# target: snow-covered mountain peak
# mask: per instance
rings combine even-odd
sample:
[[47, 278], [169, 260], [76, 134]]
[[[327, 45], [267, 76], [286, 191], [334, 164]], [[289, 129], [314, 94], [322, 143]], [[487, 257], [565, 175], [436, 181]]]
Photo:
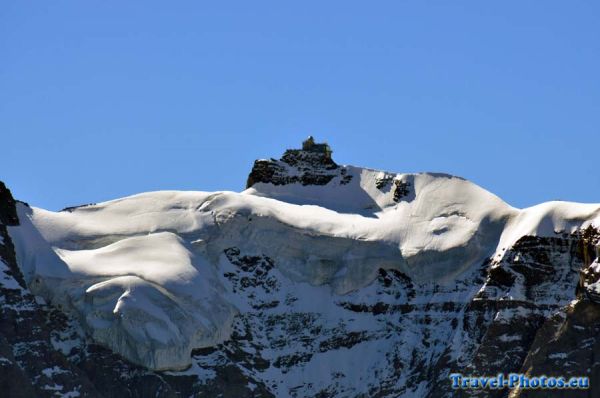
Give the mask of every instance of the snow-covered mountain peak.
[[599, 223], [600, 206], [553, 202], [522, 210], [515, 209], [490, 192], [462, 178], [432, 173], [402, 174], [336, 164], [332, 159], [330, 146], [307, 140], [301, 149], [287, 150], [281, 159], [257, 160], [248, 179], [248, 188], [242, 192], [151, 192], [57, 212], [17, 205], [21, 225], [9, 227], [21, 269], [31, 290], [78, 319], [89, 337], [134, 362], [151, 369], [180, 369], [193, 363], [190, 354], [194, 349], [213, 347], [229, 340], [236, 320], [250, 312], [268, 308], [276, 314], [303, 310], [327, 318], [339, 302], [358, 298], [390, 280], [421, 286], [426, 297], [415, 298], [406, 292], [397, 292], [398, 300], [444, 301], [450, 291], [461, 304], [470, 301], [483, 285], [457, 289], [474, 281], [487, 261], [501, 262], [508, 250], [524, 236], [562, 236]]

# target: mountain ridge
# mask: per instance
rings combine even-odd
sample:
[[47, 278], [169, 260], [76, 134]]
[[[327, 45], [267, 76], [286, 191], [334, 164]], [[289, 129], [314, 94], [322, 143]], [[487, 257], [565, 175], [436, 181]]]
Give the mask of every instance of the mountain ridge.
[[[600, 237], [600, 205], [552, 201], [524, 209], [513, 208], [493, 194], [462, 178], [432, 173], [402, 174], [336, 164], [331, 157], [331, 147], [311, 141], [300, 149], [288, 150], [280, 160], [256, 160], [243, 193], [158, 191], [55, 212], [5, 202], [16, 209], [20, 224], [5, 227], [14, 246], [18, 265], [28, 288], [81, 327], [76, 347], [98, 344], [151, 372], [190, 378], [185, 391], [234, 391], [223, 385], [219, 375], [232, 370], [240, 381], [233, 387], [239, 394], [287, 396], [373, 396], [440, 397], [454, 394], [446, 377], [454, 369], [467, 369], [480, 374], [501, 371], [548, 369], [535, 352], [541, 334], [562, 326], [584, 308], [594, 314], [593, 286], [600, 276], [596, 250]], [[575, 353], [584, 365], [572, 371], [595, 375], [600, 369], [588, 361], [594, 349]], [[504, 359], [497, 357], [498, 349], [513, 353]], [[592, 323], [581, 327], [594, 331], [600, 324]], [[329, 374], [320, 374], [313, 369], [327, 369]], [[464, 394], [477, 396], [484, 392], [472, 391]], [[175, 395], [178, 386], [167, 383]], [[526, 390], [512, 396], [530, 396]], [[577, 393], [591, 397], [592, 390]]]

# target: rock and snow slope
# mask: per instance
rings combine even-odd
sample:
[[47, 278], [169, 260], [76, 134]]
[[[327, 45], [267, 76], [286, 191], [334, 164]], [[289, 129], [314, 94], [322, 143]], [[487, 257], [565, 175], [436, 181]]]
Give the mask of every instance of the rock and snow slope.
[[[335, 164], [328, 154], [311, 149], [287, 151], [282, 160], [257, 160], [245, 192], [153, 192], [57, 212], [17, 205], [20, 226], [8, 226], [22, 274], [30, 290], [75, 319], [85, 337], [150, 370], [172, 370], [171, 375], [193, 375], [204, 385], [222, 369], [237, 366], [250, 389], [278, 396], [355, 396], [361, 394], [387, 396], [443, 396], [450, 391], [444, 381], [451, 367], [515, 371], [522, 365], [535, 334], [545, 320], [578, 297], [579, 271], [593, 261], [585, 258], [589, 246], [597, 244], [600, 225], [600, 205], [552, 202], [522, 210], [513, 208], [494, 195], [462, 178], [439, 174], [397, 174]], [[519, 341], [517, 352], [509, 359], [487, 358], [507, 341]]]

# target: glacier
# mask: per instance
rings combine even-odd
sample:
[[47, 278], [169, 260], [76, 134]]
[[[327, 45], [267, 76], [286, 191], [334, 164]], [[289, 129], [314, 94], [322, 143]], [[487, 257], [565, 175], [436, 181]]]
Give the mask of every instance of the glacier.
[[[551, 202], [525, 209], [516, 209], [489, 192], [462, 178], [434, 173], [398, 174], [350, 166], [339, 166], [325, 184], [275, 184], [258, 181], [243, 192], [190, 192], [162, 191], [145, 193], [102, 203], [53, 212], [18, 204], [18, 215], [22, 225], [9, 227], [20, 267], [32, 292], [57, 306], [78, 320], [90, 338], [133, 362], [152, 370], [182, 370], [192, 365], [191, 354], [194, 349], [214, 346], [230, 338], [235, 317], [248, 310], [248, 303], [236, 296], [223, 276], [229, 248], [274, 259], [276, 271], [291, 285], [306, 286], [306, 294], [321, 296], [322, 303], [337, 300], [369, 286], [378, 276], [381, 269], [398, 271], [417, 282], [450, 285], [472, 272], [473, 267], [488, 258], [498, 258], [522, 236], [552, 236], [600, 225], [600, 205]], [[303, 172], [285, 164], [287, 176], [299, 175]], [[400, 185], [405, 191], [403, 196], [396, 194]], [[312, 306], [312, 298], [302, 304]]]

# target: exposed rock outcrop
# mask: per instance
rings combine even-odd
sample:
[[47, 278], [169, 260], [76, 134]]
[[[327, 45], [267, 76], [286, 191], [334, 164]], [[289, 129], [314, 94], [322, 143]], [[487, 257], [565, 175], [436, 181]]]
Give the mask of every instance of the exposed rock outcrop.
[[332, 151], [326, 143], [320, 144], [315, 144], [313, 138], [309, 137], [303, 144], [303, 149], [287, 149], [280, 160], [271, 159], [269, 160], [256, 160], [248, 178], [246, 186], [248, 189], [257, 183], [266, 183], [276, 185], [284, 185], [298, 183], [305, 185], [325, 185], [341, 173], [343, 169], [335, 163], [331, 157]]

